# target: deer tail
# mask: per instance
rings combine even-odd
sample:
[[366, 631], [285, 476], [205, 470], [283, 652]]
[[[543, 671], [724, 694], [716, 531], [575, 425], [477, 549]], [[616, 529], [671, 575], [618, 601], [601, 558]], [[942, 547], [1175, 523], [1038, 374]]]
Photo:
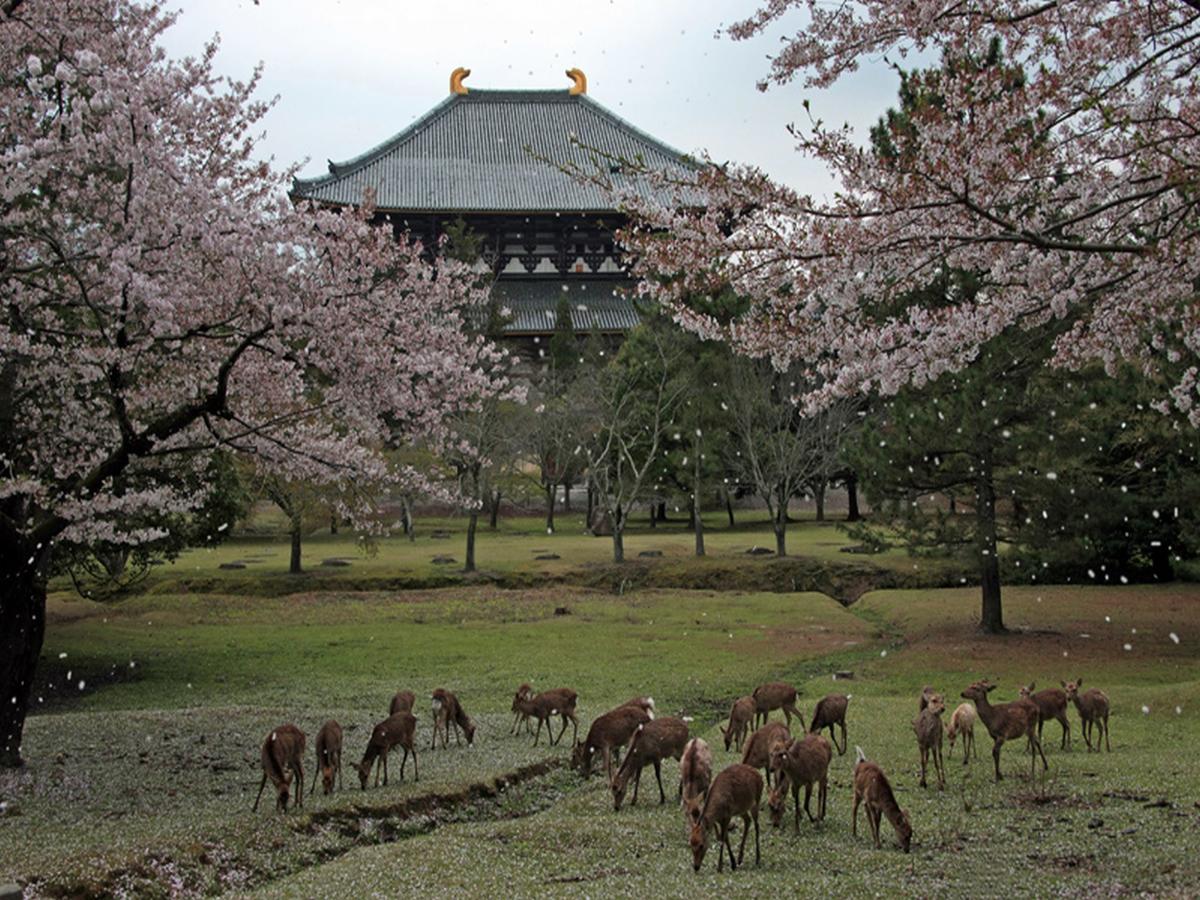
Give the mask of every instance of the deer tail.
[[860, 763], [865, 762], [867, 758], [861, 746], [856, 745], [856, 766]]

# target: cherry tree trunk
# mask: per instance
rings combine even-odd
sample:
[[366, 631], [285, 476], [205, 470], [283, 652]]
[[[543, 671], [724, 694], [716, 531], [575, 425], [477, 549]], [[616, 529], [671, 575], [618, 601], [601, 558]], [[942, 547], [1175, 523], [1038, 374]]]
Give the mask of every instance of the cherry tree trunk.
[[494, 531], [498, 526], [498, 518], [502, 496], [501, 492], [498, 490], [491, 494], [490, 499], [491, 500], [489, 514], [489, 528]]
[[28, 712], [34, 673], [41, 651], [44, 637], [46, 592], [43, 574], [46, 553], [39, 558], [35, 550], [21, 541], [0, 548], [0, 768], [13, 768], [23, 765], [21, 749], [25, 719]]
[[981, 583], [981, 611], [980, 628], [984, 633], [997, 634], [1005, 632], [1002, 615], [1001, 588], [997, 548], [996, 499], [991, 454], [984, 453], [977, 458], [976, 501], [976, 524]]
[[850, 473], [845, 480], [845, 485], [847, 492], [848, 506], [847, 521], [854, 522], [859, 521], [861, 517], [858, 500], [857, 481], [857, 475], [854, 473]]
[[595, 492], [594, 485], [590, 477], [587, 482], [586, 503], [586, 510], [585, 529], [591, 533], [595, 502]]
[[699, 439], [697, 439], [694, 449], [693, 493], [692, 498], [692, 514], [695, 537], [695, 556], [705, 556], [704, 531], [700, 505], [701, 483], [701, 468], [700, 463], [701, 457]]
[[570, 479], [564, 479], [562, 483], [563, 491], [563, 507], [565, 512], [569, 513], [572, 511], [570, 498], [570, 494], [572, 483]]
[[292, 575], [302, 573], [302, 520], [298, 514], [294, 514], [290, 521], [290, 529], [291, 547], [289, 571]]
[[554, 533], [555, 527], [554, 519], [555, 509], [555, 502], [557, 490], [557, 486], [552, 483], [546, 485], [545, 492], [547, 505], [546, 520], [546, 529], [548, 534]]
[[788, 504], [789, 494], [781, 488], [778, 492], [777, 504], [773, 516], [773, 528], [776, 541], [776, 557], [786, 557], [786, 529], [788, 521]]
[[472, 511], [469, 516], [466, 540], [466, 560], [464, 568], [465, 572], [472, 572], [476, 571], [475, 555], [475, 544], [478, 516], [477, 512]]
[[817, 522], [825, 522], [825, 507], [826, 483], [823, 479], [814, 484], [813, 489], [814, 500], [816, 509], [815, 515]]
[[625, 523], [626, 514], [624, 510], [617, 508], [611, 518], [613, 549], [613, 554], [614, 562], [621, 564], [624, 560], [623, 532]]
[[730, 492], [727, 489], [724, 493], [725, 503], [729, 526], [732, 530], [736, 525], [735, 518], [734, 509]]

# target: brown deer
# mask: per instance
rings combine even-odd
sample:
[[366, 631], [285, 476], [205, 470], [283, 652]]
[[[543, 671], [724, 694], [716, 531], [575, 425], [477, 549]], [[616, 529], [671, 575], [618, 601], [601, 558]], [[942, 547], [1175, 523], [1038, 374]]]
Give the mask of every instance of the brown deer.
[[680, 801], [686, 817], [690, 822], [698, 818], [712, 779], [712, 753], [706, 741], [701, 738], [694, 738], [688, 741], [680, 761]]
[[[826, 696], [817, 703], [811, 723], [808, 729], [809, 733], [819, 733], [827, 727], [830, 731], [830, 738], [839, 755], [844, 755], [847, 749], [847, 731], [845, 718], [850, 697], [842, 694], [834, 693]], [[834, 725], [840, 725], [842, 739], [839, 746], [834, 730]]]
[[572, 757], [572, 765], [585, 778], [590, 777], [595, 753], [601, 753], [604, 760], [606, 778], [611, 782], [613, 754], [630, 741], [639, 727], [652, 721], [644, 710], [638, 707], [622, 706], [605, 713], [593, 721], [585, 739], [575, 742]]
[[864, 804], [876, 849], [880, 849], [880, 825], [882, 816], [886, 816], [891, 823], [905, 854], [910, 852], [912, 833], [911, 823], [907, 814], [899, 807], [888, 779], [878, 765], [867, 760], [861, 748], [856, 746], [857, 761], [854, 769], [852, 821], [852, 835], [857, 836], [857, 814], [860, 803]]
[[447, 748], [449, 730], [453, 727], [456, 739], [456, 745], [461, 745], [460, 732], [466, 736], [468, 746], [472, 746], [476, 729], [472, 720], [465, 712], [455, 694], [439, 687], [432, 692], [432, 704], [434, 721], [433, 740], [429, 749], [435, 748], [439, 730], [442, 736], [443, 749]]
[[935, 692], [927, 698], [925, 707], [911, 723], [917, 738], [920, 755], [921, 774], [920, 787], [927, 787], [926, 772], [929, 759], [931, 755], [938, 781], [938, 790], [944, 790], [945, 784], [942, 745], [943, 725], [940, 717], [945, 708], [942, 696]]
[[[763, 788], [763, 780], [754, 768], [741, 764], [732, 764], [720, 772], [711, 784], [702, 810], [692, 825], [689, 841], [693, 856], [693, 869], [698, 872], [708, 848], [708, 832], [717, 830], [719, 848], [718, 872], [723, 871], [724, 851], [728, 851], [731, 870], [735, 870], [742, 861], [752, 819], [755, 836], [755, 863], [761, 863], [758, 814]], [[729, 840], [730, 822], [736, 815], [743, 819], [743, 835], [736, 861]]]
[[[799, 788], [803, 786], [805, 790], [804, 808], [811, 822], [825, 819], [828, 782], [828, 768], [833, 756], [831, 743], [819, 733], [809, 733], [801, 738], [794, 739], [785, 747], [776, 749], [772, 757], [772, 768], [776, 775], [776, 785], [769, 795], [768, 802], [772, 825], [779, 828], [786, 806], [786, 800], [789, 785], [795, 808], [794, 829], [798, 832], [800, 820]], [[818, 786], [818, 815], [814, 818], [810, 807], [810, 802], [814, 783]]]
[[394, 715], [401, 712], [412, 712], [416, 701], [415, 694], [411, 691], [403, 690], [396, 693], [391, 701], [389, 709], [389, 715]]
[[663, 717], [647, 722], [634, 733], [629, 749], [610, 785], [614, 803], [614, 810], [619, 811], [624, 799], [630, 778], [635, 782], [631, 806], [637, 803], [641, 772], [646, 766], [653, 765], [660, 792], [660, 804], [665, 804], [665, 794], [661, 779], [661, 762], [667, 758], [680, 760], [688, 741], [689, 731], [687, 724], [677, 717]]
[[1030, 699], [1037, 707], [1039, 715], [1037, 729], [1039, 741], [1042, 737], [1043, 724], [1048, 720], [1056, 719], [1062, 727], [1061, 749], [1069, 749], [1071, 741], [1070, 726], [1066, 712], [1068, 700], [1064, 690], [1057, 688], [1051, 688], [1035, 692], [1036, 682], [1019, 688], [1019, 694], [1022, 699]]
[[992, 706], [988, 699], [988, 693], [997, 687], [984, 680], [972, 684], [960, 695], [965, 699], [974, 701], [978, 717], [982, 720], [994, 742], [993, 753], [996, 782], [1002, 779], [999, 762], [1002, 745], [1005, 741], [1027, 736], [1031, 757], [1031, 777], [1033, 777], [1038, 754], [1042, 758], [1044, 770], [1049, 768], [1036, 733], [1036, 707], [1029, 701], [1019, 701]]
[[927, 706], [931, 697], [939, 694], [934, 687], [929, 685], [923, 687], [919, 700], [918, 712], [923, 711]]
[[419, 775], [414, 736], [417, 720], [411, 713], [400, 712], [382, 721], [374, 727], [361, 763], [357, 767], [361, 788], [365, 791], [373, 763], [375, 767], [375, 787], [379, 786], [380, 769], [382, 768], [384, 786], [388, 784], [387, 758], [392, 748], [399, 744], [404, 751], [400, 776], [402, 782], [408, 757], [411, 753], [414, 763], [414, 780], [419, 780]]
[[752, 734], [744, 746], [741, 763], [757, 769], [763, 769], [766, 774], [767, 787], [771, 786], [771, 756], [776, 749], [786, 746], [791, 737], [789, 730], [783, 722], [768, 722]]
[[745, 696], [735, 701], [730, 711], [728, 728], [719, 728], [724, 738], [725, 750], [729, 751], [733, 743], [739, 752], [755, 716], [755, 702], [753, 697]]
[[[534, 747], [538, 744], [543, 724], [545, 724], [550, 744], [557, 744], [564, 734], [569, 719], [573, 726], [573, 741], [577, 736], [578, 721], [575, 714], [576, 710], [577, 696], [576, 692], [568, 688], [560, 688], [539, 693], [527, 699], [514, 699], [514, 706], [524, 715], [537, 719], [537, 728], [535, 734]], [[552, 724], [549, 720], [556, 715], [561, 717], [562, 727], [557, 738], [552, 737]]]
[[302, 807], [304, 775], [302, 760], [306, 739], [305, 734], [291, 723], [280, 726], [268, 734], [261, 748], [261, 760], [263, 775], [253, 810], [257, 810], [267, 779], [271, 780], [277, 792], [277, 810], [286, 813], [289, 797], [289, 791], [294, 777], [296, 788], [294, 794], [296, 806]]
[[648, 696], [637, 696], [626, 701], [622, 706], [629, 706], [639, 708], [646, 712], [650, 719], [654, 719], [656, 706], [653, 698]]
[[754, 723], [756, 727], [767, 721], [770, 712], [777, 709], [782, 709], [785, 715], [786, 723], [790, 730], [790, 722], [793, 715], [803, 723], [804, 718], [795, 705], [796, 698], [798, 693], [795, 687], [789, 684], [781, 682], [774, 682], [760, 685], [753, 691], [752, 696], [755, 703], [755, 716]]
[[947, 732], [949, 743], [949, 751], [948, 755], [952, 755], [957, 737], [961, 735], [963, 739], [963, 765], [968, 765], [972, 752], [978, 759], [974, 735], [974, 728], [977, 718], [975, 707], [969, 703], [962, 703], [953, 711]]
[[519, 731], [522, 723], [525, 727], [526, 733], [532, 733], [532, 727], [529, 723], [530, 715], [521, 712], [518, 705], [523, 701], [528, 701], [533, 696], [532, 687], [529, 683], [522, 683], [517, 690], [512, 705], [512, 710], [514, 717], [510, 731], [510, 735], [516, 735]]
[[[1082, 678], [1078, 678], [1074, 681], [1062, 682], [1066, 697], [1075, 704], [1081, 718], [1081, 730], [1089, 751], [1100, 751], [1100, 736], [1104, 739], [1106, 750], [1111, 753], [1111, 746], [1109, 740], [1109, 724], [1110, 704], [1107, 695], [1098, 689], [1090, 689], [1080, 695], [1079, 689], [1082, 685]], [[1096, 739], [1094, 747], [1091, 738], [1094, 727], [1098, 727], [1101, 732]]]
[[[333, 793], [335, 776], [340, 789], [342, 776], [341, 756], [343, 739], [342, 727], [334, 720], [328, 720], [320, 729], [315, 740], [315, 746], [317, 762], [317, 770], [321, 776], [324, 795]], [[314, 777], [310, 793], [315, 790], [316, 781]]]

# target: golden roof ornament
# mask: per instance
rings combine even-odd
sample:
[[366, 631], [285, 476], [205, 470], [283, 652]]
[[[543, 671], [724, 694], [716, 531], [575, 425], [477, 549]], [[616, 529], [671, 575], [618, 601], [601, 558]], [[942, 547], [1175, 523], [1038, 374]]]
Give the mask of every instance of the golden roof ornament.
[[463, 67], [458, 67], [453, 70], [450, 77], [450, 90], [451, 94], [455, 94], [464, 95], [468, 93], [468, 89], [463, 83], [464, 79], [471, 74], [471, 69]]
[[579, 95], [587, 93], [587, 79], [585, 74], [578, 68], [572, 68], [566, 71], [566, 75], [572, 80], [573, 84], [569, 91], [569, 95]]

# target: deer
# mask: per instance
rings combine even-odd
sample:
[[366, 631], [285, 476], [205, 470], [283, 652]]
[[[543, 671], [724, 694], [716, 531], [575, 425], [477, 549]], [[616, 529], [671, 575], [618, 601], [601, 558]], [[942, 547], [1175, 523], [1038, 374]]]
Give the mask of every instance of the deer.
[[974, 701], [978, 717], [982, 720], [994, 742], [993, 753], [996, 782], [1002, 779], [999, 762], [1002, 744], [1006, 741], [1024, 736], [1028, 738], [1031, 760], [1031, 779], [1034, 774], [1037, 756], [1041, 755], [1044, 771], [1049, 768], [1036, 733], [1036, 707], [1029, 701], [1017, 701], [993, 706], [989, 703], [988, 695], [996, 686], [984, 680], [974, 683], [961, 693], [962, 698]]
[[[799, 788], [803, 786], [805, 790], [804, 809], [812, 823], [824, 819], [826, 812], [828, 781], [828, 768], [833, 756], [830, 741], [818, 733], [811, 732], [800, 738], [794, 739], [785, 747], [777, 748], [772, 755], [771, 766], [776, 775], [776, 784], [769, 794], [768, 801], [772, 825], [779, 828], [786, 806], [789, 785], [795, 808], [794, 830], [798, 833], [800, 820]], [[814, 783], [818, 786], [818, 815], [814, 818], [810, 807], [811, 796]]]
[[1020, 686], [1019, 696], [1034, 703], [1038, 711], [1037, 733], [1040, 741], [1045, 721], [1052, 719], [1058, 720], [1062, 728], [1062, 733], [1060, 749], [1068, 750], [1071, 742], [1070, 727], [1066, 712], [1068, 700], [1064, 690], [1057, 688], [1051, 688], [1035, 692], [1036, 682]]
[[926, 771], [928, 762], [931, 755], [937, 777], [939, 790], [945, 790], [944, 768], [942, 754], [942, 745], [943, 725], [940, 717], [945, 708], [944, 701], [941, 695], [935, 692], [927, 698], [925, 707], [911, 723], [917, 738], [920, 755], [921, 774], [920, 787], [927, 787]]
[[755, 702], [753, 697], [745, 696], [735, 701], [730, 711], [728, 727], [720, 729], [724, 739], [725, 749], [728, 753], [733, 743], [739, 752], [742, 748], [742, 744], [749, 730], [751, 721], [755, 718]]
[[[679, 718], [663, 717], [650, 721], [637, 729], [633, 736], [629, 749], [610, 784], [615, 811], [620, 811], [631, 777], [635, 783], [631, 805], [637, 804], [641, 773], [646, 766], [653, 765], [660, 793], [660, 805], [667, 802], [661, 779], [661, 763], [665, 758], [681, 759], [689, 737], [688, 725]], [[682, 779], [679, 786], [682, 795]]]
[[[1107, 695], [1098, 689], [1090, 689], [1080, 695], [1079, 690], [1083, 682], [1082, 678], [1078, 678], [1073, 681], [1062, 683], [1067, 698], [1074, 703], [1080, 715], [1082, 732], [1089, 751], [1100, 752], [1100, 736], [1104, 738], [1106, 750], [1111, 753], [1111, 746], [1109, 740], [1109, 722], [1110, 704]], [[1091, 738], [1094, 725], [1102, 731], [1097, 737], [1094, 748]]]
[[931, 698], [932, 697], [938, 695], [938, 693], [934, 687], [929, 685], [923, 687], [919, 700], [918, 712], [923, 711], [927, 706]]
[[768, 722], [752, 734], [743, 749], [742, 764], [748, 765], [756, 769], [762, 769], [766, 772], [767, 786], [771, 787], [771, 770], [770, 766], [772, 753], [777, 749], [786, 745], [791, 738], [790, 732], [785, 724], [776, 721]]
[[412, 712], [416, 701], [415, 694], [411, 691], [403, 690], [396, 693], [391, 701], [389, 709], [389, 715], [394, 715], [401, 712]]
[[[831, 740], [839, 755], [844, 755], [847, 749], [847, 732], [845, 718], [850, 697], [842, 694], [834, 693], [826, 696], [817, 703], [811, 723], [808, 729], [809, 733], [819, 733], [825, 728], [829, 728]], [[834, 732], [834, 725], [840, 725], [842, 738], [840, 746]]]
[[[723, 871], [724, 851], [728, 851], [731, 870], [735, 870], [742, 862], [751, 821], [754, 825], [756, 865], [761, 862], [758, 814], [763, 788], [763, 781], [756, 769], [736, 762], [722, 770], [713, 781], [706, 796], [704, 806], [692, 824], [689, 841], [693, 857], [693, 870], [699, 872], [708, 847], [708, 833], [713, 830], [717, 832], [719, 848], [717, 872]], [[743, 834], [736, 861], [729, 838], [730, 822], [735, 816], [741, 816], [743, 823]]]
[[795, 687], [789, 684], [781, 682], [773, 682], [760, 685], [751, 694], [755, 704], [755, 728], [767, 721], [770, 712], [776, 709], [782, 709], [785, 715], [786, 723], [790, 729], [791, 718], [793, 715], [803, 723], [804, 718], [794, 704], [798, 693]]
[[948, 755], [952, 755], [957, 737], [961, 735], [963, 739], [963, 766], [968, 765], [972, 751], [978, 759], [974, 735], [974, 728], [977, 718], [977, 714], [975, 708], [972, 704], [964, 702], [957, 707], [952, 714], [947, 731], [949, 742], [949, 750]]
[[518, 705], [523, 701], [527, 701], [533, 696], [532, 687], [529, 683], [522, 683], [517, 690], [512, 705], [512, 711], [514, 715], [513, 723], [510, 729], [510, 735], [517, 735], [523, 722], [527, 734], [533, 732], [529, 722], [530, 715], [521, 712]]
[[680, 802], [688, 821], [693, 822], [698, 818], [712, 779], [712, 753], [706, 741], [701, 738], [692, 738], [686, 745], [680, 761]]
[[252, 811], [257, 811], [268, 777], [272, 782], [277, 792], [277, 811], [286, 814], [293, 777], [297, 785], [294, 794], [296, 806], [302, 807], [304, 775], [302, 760], [306, 738], [305, 734], [293, 724], [288, 723], [277, 727], [268, 734], [261, 748], [261, 760], [263, 774], [258, 793]]
[[[526, 699], [514, 699], [514, 705], [523, 715], [537, 719], [537, 728], [535, 734], [534, 747], [538, 744], [543, 724], [545, 724], [550, 744], [555, 745], [561, 739], [570, 720], [573, 726], [573, 741], [577, 736], [578, 723], [575, 713], [577, 698], [576, 692], [568, 688], [561, 688], [539, 693]], [[552, 726], [550, 719], [556, 715], [561, 716], [562, 727], [557, 738], [552, 737]]]
[[372, 766], [375, 765], [375, 786], [379, 787], [379, 774], [382, 767], [384, 787], [388, 784], [387, 758], [392, 748], [399, 744], [404, 751], [400, 776], [402, 782], [408, 757], [411, 753], [414, 763], [414, 780], [420, 780], [414, 739], [417, 722], [416, 717], [407, 712], [400, 712], [385, 719], [374, 727], [361, 763], [357, 767], [361, 789], [366, 790]]
[[594, 756], [598, 752], [603, 755], [606, 777], [611, 783], [613, 753], [630, 741], [639, 727], [652, 721], [642, 708], [627, 706], [621, 706], [606, 713], [594, 720], [584, 741], [575, 741], [572, 757], [572, 765], [585, 778], [590, 777]]
[[626, 701], [622, 706], [627, 706], [639, 708], [646, 712], [650, 719], [654, 720], [656, 706], [653, 698], [648, 696], [636, 696]]
[[890, 784], [881, 768], [875, 763], [868, 761], [861, 747], [856, 747], [856, 762], [853, 774], [852, 835], [857, 836], [857, 813], [861, 802], [864, 806], [876, 849], [880, 849], [880, 824], [882, 816], [887, 816], [905, 853], [910, 853], [912, 834], [911, 821], [906, 813], [899, 807]]
[[[335, 774], [340, 789], [342, 778], [341, 756], [343, 739], [342, 727], [334, 720], [328, 720], [320, 729], [315, 740], [315, 746], [317, 762], [316, 769], [320, 773], [324, 795], [333, 793]], [[316, 781], [314, 777], [310, 793], [315, 792]]]
[[476, 728], [472, 720], [463, 709], [455, 694], [439, 687], [432, 692], [432, 703], [434, 720], [433, 739], [429, 749], [435, 748], [439, 731], [441, 732], [443, 748], [447, 749], [449, 729], [453, 727], [457, 745], [461, 744], [459, 736], [461, 731], [466, 737], [468, 747], [472, 746]]

